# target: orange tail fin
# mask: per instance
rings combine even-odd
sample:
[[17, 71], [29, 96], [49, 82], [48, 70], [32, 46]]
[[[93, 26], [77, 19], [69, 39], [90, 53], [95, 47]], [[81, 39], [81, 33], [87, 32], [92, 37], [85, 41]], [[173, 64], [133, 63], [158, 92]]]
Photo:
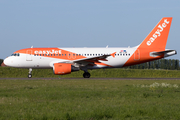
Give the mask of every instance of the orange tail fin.
[[165, 17], [160, 20], [160, 21], [150, 33], [144, 40], [141, 44], [140, 43], [139, 49], [142, 48], [152, 49], [154, 50], [156, 49], [161, 50], [165, 50], [166, 44], [167, 41], [170, 28], [172, 19], [172, 17]]
[[160, 21], [150, 33], [138, 47], [137, 45], [137, 48], [134, 53], [124, 65], [123, 67], [127, 66], [132, 65], [138, 64], [150, 61], [162, 58], [164, 57], [164, 54], [158, 55], [160, 56], [155, 56], [151, 55], [151, 53], [156, 52], [160, 52], [165, 51], [165, 49], [167, 41], [170, 28], [172, 20], [172, 17], [165, 17], [160, 20]]

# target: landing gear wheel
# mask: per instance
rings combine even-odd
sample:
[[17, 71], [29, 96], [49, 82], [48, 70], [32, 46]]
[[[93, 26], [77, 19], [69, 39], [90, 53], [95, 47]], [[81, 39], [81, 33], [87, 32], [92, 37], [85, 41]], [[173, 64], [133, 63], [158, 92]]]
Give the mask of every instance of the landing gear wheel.
[[84, 78], [90, 78], [90, 76], [91, 76], [89, 72], [85, 72], [83, 75]]
[[29, 68], [29, 71], [28, 78], [31, 78], [32, 76], [32, 68]]
[[30, 74], [29, 73], [28, 78], [31, 78], [32, 76], [32, 74]]

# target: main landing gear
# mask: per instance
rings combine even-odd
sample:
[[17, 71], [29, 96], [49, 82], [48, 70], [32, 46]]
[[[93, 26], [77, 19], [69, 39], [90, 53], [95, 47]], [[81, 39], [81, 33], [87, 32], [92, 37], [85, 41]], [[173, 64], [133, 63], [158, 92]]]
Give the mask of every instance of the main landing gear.
[[28, 78], [31, 78], [32, 76], [32, 68], [29, 68], [29, 71]]
[[89, 72], [84, 72], [83, 77], [86, 78], [90, 78], [90, 76], [91, 76]]

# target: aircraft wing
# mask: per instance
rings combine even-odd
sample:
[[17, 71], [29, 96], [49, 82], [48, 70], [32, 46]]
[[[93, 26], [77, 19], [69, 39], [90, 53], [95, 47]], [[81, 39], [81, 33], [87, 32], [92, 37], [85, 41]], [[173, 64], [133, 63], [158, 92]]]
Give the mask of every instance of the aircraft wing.
[[81, 64], [83, 66], [89, 65], [94, 66], [95, 64], [93, 63], [102, 63], [99, 61], [108, 61], [106, 58], [110, 56], [116, 57], [115, 56], [116, 51], [115, 53], [114, 51], [114, 53], [106, 55], [98, 56], [94, 57], [90, 57], [76, 60], [73, 61], [73, 63]]
[[98, 56], [85, 58], [75, 60], [71, 61], [67, 61], [59, 62], [59, 60], [51, 62], [50, 65], [51, 66], [53, 67], [54, 63], [68, 63], [74, 65], [75, 67], [79, 67], [82, 66], [80, 67], [91, 66], [95, 66], [96, 64], [94, 63], [101, 63], [101, 61], [109, 61], [105, 58], [112, 56], [113, 57], [115, 57], [115, 54], [117, 52], [113, 52], [115, 53], [105, 55]]

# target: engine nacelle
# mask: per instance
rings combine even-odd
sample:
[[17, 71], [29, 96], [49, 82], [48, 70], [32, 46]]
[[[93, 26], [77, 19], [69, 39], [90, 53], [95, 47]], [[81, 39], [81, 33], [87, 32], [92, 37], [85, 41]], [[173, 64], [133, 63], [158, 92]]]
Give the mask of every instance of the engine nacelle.
[[54, 63], [53, 70], [54, 74], [57, 75], [62, 75], [69, 74], [74, 71], [79, 71], [79, 68], [77, 68], [68, 63]]

